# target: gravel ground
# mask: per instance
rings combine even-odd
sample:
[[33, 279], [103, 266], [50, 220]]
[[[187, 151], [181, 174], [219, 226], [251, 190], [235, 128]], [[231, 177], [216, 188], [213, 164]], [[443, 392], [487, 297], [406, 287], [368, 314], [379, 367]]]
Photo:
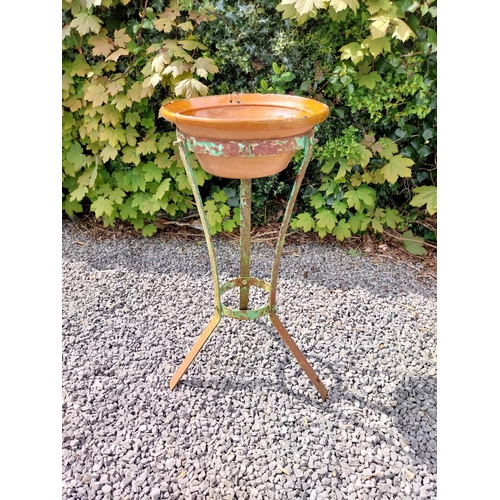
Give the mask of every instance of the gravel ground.
[[[436, 365], [436, 284], [404, 264], [376, 263], [364, 256], [352, 256], [336, 246], [314, 243], [287, 246], [281, 262], [278, 293], [278, 315], [330, 392], [324, 405], [315, 390], [266, 317], [252, 322], [224, 318], [173, 392], [168, 389], [169, 380], [213, 314], [213, 294], [208, 254], [204, 242], [156, 238], [93, 240], [66, 222], [63, 226], [62, 479], [62, 499], [311, 499], [435, 499], [437, 494]], [[222, 282], [238, 275], [238, 243], [215, 238], [215, 247]], [[265, 243], [252, 244], [252, 276], [269, 281], [274, 249]], [[251, 307], [265, 304], [265, 291], [251, 289]], [[236, 289], [223, 296], [225, 305], [237, 307]]]

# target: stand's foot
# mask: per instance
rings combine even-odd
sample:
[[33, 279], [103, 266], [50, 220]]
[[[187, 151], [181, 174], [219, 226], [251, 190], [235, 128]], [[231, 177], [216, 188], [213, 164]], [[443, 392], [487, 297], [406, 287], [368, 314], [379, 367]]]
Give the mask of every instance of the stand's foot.
[[327, 399], [328, 391], [319, 378], [305, 357], [287, 331], [275, 313], [274, 312], [270, 314], [270, 319], [273, 325], [304, 371], [321, 396], [323, 402]]
[[194, 359], [202, 348], [220, 321], [221, 317], [219, 312], [216, 313], [210, 322], [197, 340], [182, 363], [174, 374], [169, 384], [170, 389], [173, 390]]

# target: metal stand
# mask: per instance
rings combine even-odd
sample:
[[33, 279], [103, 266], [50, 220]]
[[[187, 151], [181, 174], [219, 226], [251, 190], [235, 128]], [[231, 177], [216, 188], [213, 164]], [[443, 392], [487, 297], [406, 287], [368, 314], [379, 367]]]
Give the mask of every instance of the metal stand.
[[[283, 246], [297, 196], [306, 170], [312, 155], [313, 132], [292, 139], [265, 141], [240, 141], [236, 144], [232, 141], [197, 142], [195, 138], [185, 136], [177, 130], [179, 150], [196, 203], [202, 224], [210, 258], [214, 287], [215, 314], [171, 379], [169, 386], [173, 390], [218, 324], [222, 315], [241, 320], [253, 320], [269, 314], [271, 322], [306, 374], [319, 393], [324, 402], [329, 393], [309, 363], [277, 316], [276, 296], [279, 267]], [[280, 154], [285, 149], [289, 151], [304, 150], [304, 157], [290, 196], [280, 229], [271, 276], [270, 283], [250, 277], [251, 190], [252, 179], [241, 179], [240, 198], [240, 276], [220, 286], [212, 238], [200, 194], [189, 159], [189, 151], [208, 151], [237, 150], [232, 156], [244, 155], [251, 156], [259, 147], [263, 149], [263, 144]], [[248, 310], [249, 287], [256, 286], [269, 292], [269, 303], [257, 309]], [[240, 287], [240, 296], [239, 309], [231, 309], [222, 304], [221, 297], [226, 291], [236, 287]]]

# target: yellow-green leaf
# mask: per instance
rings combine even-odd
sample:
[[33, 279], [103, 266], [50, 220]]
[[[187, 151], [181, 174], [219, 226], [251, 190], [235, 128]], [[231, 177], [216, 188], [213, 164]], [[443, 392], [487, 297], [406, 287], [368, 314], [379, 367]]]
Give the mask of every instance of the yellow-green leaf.
[[365, 57], [366, 53], [359, 43], [355, 42], [352, 42], [340, 48], [341, 54], [340, 60], [351, 59], [355, 65], [360, 62]]
[[109, 144], [108, 143], [102, 151], [101, 150], [100, 157], [102, 158], [103, 162], [107, 162], [108, 160], [113, 159], [117, 156], [118, 152], [118, 150]]
[[406, 158], [399, 154], [391, 157], [388, 163], [383, 167], [381, 169], [385, 179], [391, 183], [395, 183], [399, 177], [411, 177], [411, 170], [409, 167], [414, 164], [414, 161], [409, 158]]
[[99, 196], [91, 205], [91, 210], [93, 210], [97, 218], [105, 214], [111, 216], [114, 209], [114, 205], [112, 201], [108, 199], [103, 196]]
[[355, 13], [359, 7], [359, 3], [358, 0], [330, 0], [330, 6], [336, 11], [334, 12], [339, 12], [347, 8], [347, 7], [351, 8]]
[[122, 149], [122, 158], [123, 162], [128, 163], [132, 163], [136, 165], [136, 166], [140, 163], [141, 159], [140, 155], [136, 152], [136, 147], [126, 146]]
[[317, 213], [315, 217], [317, 221], [317, 228], [324, 228], [330, 231], [332, 231], [337, 223], [337, 219], [333, 211], [327, 209], [323, 209]]
[[291, 225], [292, 229], [296, 229], [301, 228], [304, 232], [308, 232], [314, 229], [316, 225], [314, 218], [307, 212], [305, 212], [300, 214], [293, 220]]
[[384, 51], [391, 52], [391, 47], [389, 39], [386, 37], [381, 37], [375, 39], [371, 37], [367, 37], [362, 44], [363, 47], [367, 47], [372, 55], [376, 57]]
[[106, 88], [100, 83], [96, 85], [90, 85], [86, 93], [85, 92], [84, 98], [92, 103], [93, 107], [100, 106], [108, 102], [108, 93]]
[[145, 154], [153, 153], [157, 153], [157, 149], [155, 140], [151, 139], [140, 141], [136, 149], [137, 153], [138, 154], [147, 155]]
[[413, 189], [415, 195], [411, 201], [410, 200], [410, 205], [417, 207], [421, 207], [426, 204], [426, 208], [430, 215], [432, 215], [437, 212], [437, 188], [434, 186], [421, 186]]
[[209, 73], [213, 74], [218, 72], [218, 67], [214, 63], [214, 59], [202, 57], [197, 59], [192, 66], [191, 70], [193, 71], [201, 77], [206, 78]]
[[70, 27], [74, 27], [78, 31], [80, 35], [84, 35], [90, 32], [96, 33], [97, 34], [100, 30], [102, 22], [98, 17], [88, 13], [88, 12], [79, 12], [70, 23]]
[[114, 105], [118, 111], [122, 111], [128, 107], [132, 105], [132, 103], [131, 99], [126, 96], [126, 94], [117, 94], [110, 103]]
[[126, 143], [125, 132], [121, 127], [106, 127], [100, 135], [100, 140], [104, 142], [107, 141], [111, 146], [116, 147], [120, 143]]
[[208, 87], [199, 81], [194, 78], [189, 78], [183, 80], [176, 85], [174, 89], [176, 96], [183, 96], [188, 99], [200, 96], [200, 95], [204, 96], [208, 94]]
[[155, 198], [159, 200], [160, 199], [167, 193], [170, 187], [171, 180], [172, 179], [168, 178], [161, 182], [156, 190]]
[[404, 42], [410, 38], [416, 36], [414, 32], [410, 28], [403, 20], [396, 18], [394, 21], [396, 25], [396, 28], [393, 33], [393, 38], [397, 38]]
[[351, 235], [351, 225], [343, 219], [341, 219], [335, 227], [332, 232], [332, 233], [339, 241], [343, 241], [345, 238], [349, 238]]
[[370, 29], [371, 35], [373, 39], [377, 39], [385, 36], [390, 25], [391, 19], [389, 16], [381, 15], [370, 18], [371, 22]]

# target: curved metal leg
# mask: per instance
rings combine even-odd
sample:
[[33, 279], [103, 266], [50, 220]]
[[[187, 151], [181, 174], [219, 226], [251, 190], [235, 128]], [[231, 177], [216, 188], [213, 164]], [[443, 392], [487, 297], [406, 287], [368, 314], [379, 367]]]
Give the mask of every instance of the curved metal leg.
[[288, 332], [277, 316], [273, 311], [270, 315], [270, 319], [273, 325], [304, 371], [321, 396], [323, 402], [327, 399], [328, 391], [315, 372]]
[[171, 379], [169, 385], [170, 389], [173, 390], [178, 382], [190, 365], [212, 333], [220, 321], [221, 317], [221, 305], [219, 279], [213, 244], [206, 215], [203, 207], [203, 203], [192, 169], [189, 159], [189, 152], [187, 142], [179, 140], [180, 145], [179, 150], [193, 194], [195, 198], [197, 208], [200, 216], [208, 249], [212, 272], [214, 287], [215, 314], [190, 351]]
[[169, 386], [171, 390], [173, 390], [194, 359], [202, 348], [205, 343], [208, 339], [220, 321], [221, 317], [219, 313], [217, 312], [200, 336], [196, 341], [192, 348], [186, 357], [178, 368], [170, 381]]
[[287, 206], [280, 229], [271, 276], [270, 304], [271, 308], [270, 319], [273, 325], [304, 371], [320, 394], [324, 403], [328, 394], [327, 390], [303, 354], [293, 340], [279, 319], [276, 314], [276, 299], [278, 275], [281, 255], [296, 199], [308, 165], [312, 155], [313, 136], [309, 137], [303, 137], [304, 157], [298, 174], [295, 181]]

